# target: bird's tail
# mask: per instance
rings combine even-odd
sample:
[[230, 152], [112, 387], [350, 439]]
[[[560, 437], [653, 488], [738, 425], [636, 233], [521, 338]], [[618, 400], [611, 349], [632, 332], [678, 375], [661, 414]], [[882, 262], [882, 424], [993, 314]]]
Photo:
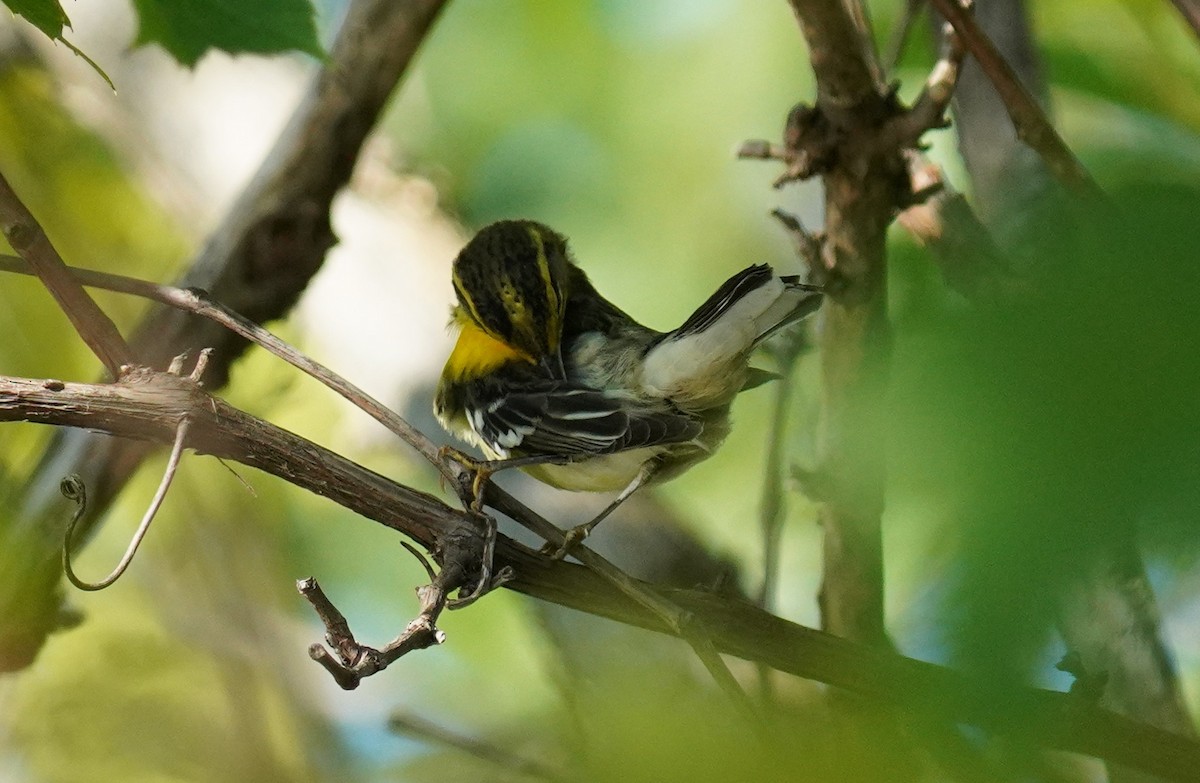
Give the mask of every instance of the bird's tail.
[[[820, 305], [823, 296], [818, 288], [802, 283], [795, 277], [779, 277], [766, 264], [746, 268], [729, 279], [677, 329], [664, 335], [645, 355], [644, 377], [650, 386], [664, 390], [684, 387], [710, 375], [720, 373], [743, 358], [757, 345], [783, 327], [813, 313]], [[720, 378], [710, 378], [711, 383], [720, 384]]]
[[772, 336], [775, 332], [816, 312], [823, 300], [823, 293], [820, 287], [802, 282], [799, 276], [782, 276], [778, 279], [784, 283], [784, 290], [774, 302], [756, 321], [757, 336], [752, 344], [755, 346]]
[[665, 337], [664, 341], [681, 340], [715, 330], [728, 346], [738, 351], [745, 351], [755, 346], [783, 327], [805, 317], [819, 308], [823, 295], [818, 287], [802, 283], [798, 276], [776, 276], [769, 265], [761, 264], [746, 268], [729, 279], [678, 328]]

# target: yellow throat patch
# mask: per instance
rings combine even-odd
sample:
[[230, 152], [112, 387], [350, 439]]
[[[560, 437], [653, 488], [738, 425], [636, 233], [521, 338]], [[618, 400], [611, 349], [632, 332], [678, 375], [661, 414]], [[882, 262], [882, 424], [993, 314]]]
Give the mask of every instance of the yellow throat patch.
[[498, 368], [513, 361], [521, 361], [533, 364], [535, 360], [523, 352], [492, 336], [482, 329], [469, 317], [456, 311], [454, 321], [460, 328], [458, 339], [446, 365], [447, 373], [457, 380], [475, 378], [485, 375]]

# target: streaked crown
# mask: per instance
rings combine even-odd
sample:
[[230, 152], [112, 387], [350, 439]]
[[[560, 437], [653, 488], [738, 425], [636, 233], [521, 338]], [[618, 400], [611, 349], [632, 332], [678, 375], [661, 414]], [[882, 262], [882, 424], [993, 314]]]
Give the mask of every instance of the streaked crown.
[[459, 317], [467, 317], [487, 333], [522, 352], [535, 362], [558, 361], [566, 302], [570, 263], [565, 238], [545, 225], [531, 221], [500, 221], [480, 229], [454, 260], [452, 278], [460, 308]]

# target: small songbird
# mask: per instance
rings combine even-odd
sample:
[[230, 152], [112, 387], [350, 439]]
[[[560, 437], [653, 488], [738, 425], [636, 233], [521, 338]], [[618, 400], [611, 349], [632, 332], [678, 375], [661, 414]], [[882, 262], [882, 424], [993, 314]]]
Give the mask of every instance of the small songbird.
[[616, 500], [597, 517], [571, 531], [559, 557], [639, 487], [671, 478], [711, 455], [729, 433], [731, 400], [759, 378], [749, 367], [750, 351], [779, 329], [816, 311], [823, 298], [819, 290], [792, 277], [779, 277], [766, 265], [750, 266], [730, 278], [678, 328], [664, 333], [643, 326], [600, 295], [571, 257], [565, 237], [533, 220], [495, 222], [479, 231], [455, 258], [452, 276], [457, 299], [451, 319], [459, 337], [441, 375], [434, 406], [437, 418], [448, 431], [481, 448], [491, 461], [488, 472], [515, 465], [549, 485], [569, 490], [621, 491]]

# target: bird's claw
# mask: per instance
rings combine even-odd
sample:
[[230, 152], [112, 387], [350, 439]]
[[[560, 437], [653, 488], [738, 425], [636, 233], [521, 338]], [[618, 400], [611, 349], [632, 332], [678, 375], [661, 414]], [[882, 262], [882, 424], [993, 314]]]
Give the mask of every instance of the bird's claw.
[[593, 526], [590, 522], [573, 527], [565, 532], [562, 544], [555, 548], [549, 541], [540, 551], [552, 560], [559, 561], [564, 559], [575, 547], [581, 543], [590, 535]]
[[478, 460], [451, 446], [445, 445], [438, 448], [438, 458], [444, 464], [454, 462], [471, 475], [470, 487], [468, 492], [461, 476], [456, 477], [458, 484], [457, 491], [463, 504], [472, 511], [477, 513], [482, 511], [485, 487], [494, 472], [491, 462]]

